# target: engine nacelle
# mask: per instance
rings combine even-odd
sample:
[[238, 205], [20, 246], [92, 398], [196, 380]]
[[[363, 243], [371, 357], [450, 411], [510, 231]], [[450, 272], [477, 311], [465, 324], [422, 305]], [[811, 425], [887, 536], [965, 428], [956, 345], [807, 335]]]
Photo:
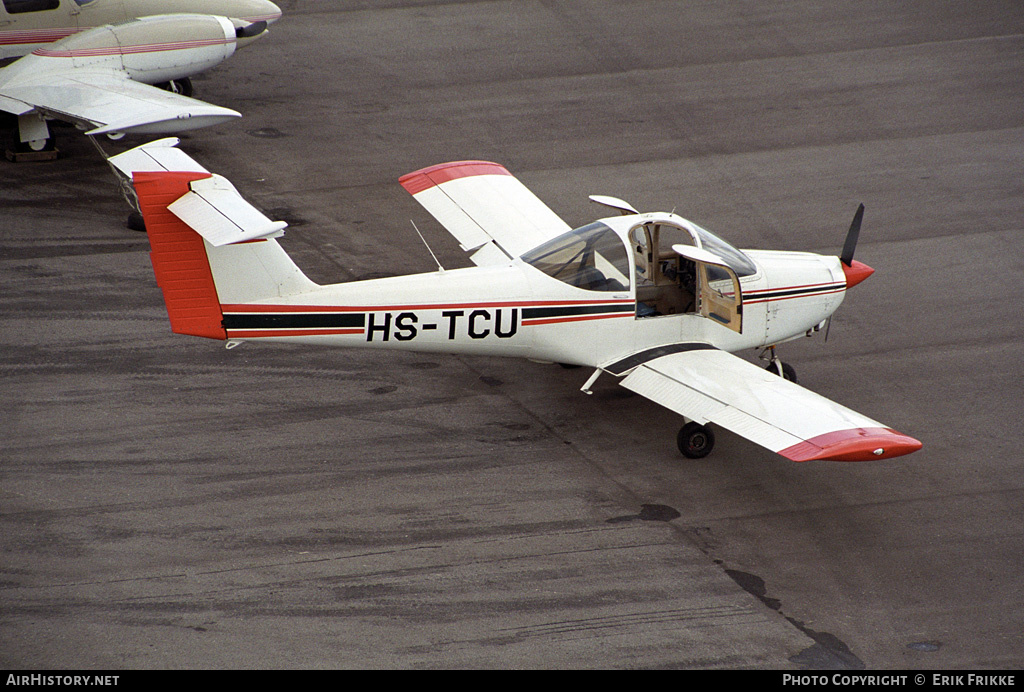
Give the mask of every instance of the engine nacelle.
[[235, 27], [229, 19], [210, 15], [161, 15], [140, 18], [123, 24], [98, 27], [67, 38], [50, 48], [40, 48], [33, 52], [35, 56], [73, 60], [76, 68], [123, 69], [134, 80], [150, 85], [188, 77], [217, 65], [233, 54], [237, 43]]

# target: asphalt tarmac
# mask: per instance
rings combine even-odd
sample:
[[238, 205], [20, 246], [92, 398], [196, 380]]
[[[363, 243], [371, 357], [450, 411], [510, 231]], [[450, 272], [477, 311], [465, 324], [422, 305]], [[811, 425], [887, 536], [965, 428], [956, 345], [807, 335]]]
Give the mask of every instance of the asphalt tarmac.
[[[21, 669], [286, 668], [519, 668], [1018, 669], [1024, 666], [1024, 358], [1020, 298], [1024, 289], [1024, 13], [1020, 2], [420, 2], [282, 1], [284, 16], [266, 37], [195, 81], [196, 97], [243, 112], [241, 121], [184, 135], [180, 147], [290, 229], [282, 243], [314, 280], [328, 282], [434, 270], [434, 262], [409, 223], [414, 220], [446, 269], [470, 264], [455, 242], [396, 182], [402, 173], [453, 159], [501, 162], [574, 227], [604, 215], [587, 194], [617, 195], [643, 210], [674, 210], [744, 247], [838, 253], [858, 202], [867, 208], [857, 256], [877, 273], [850, 293], [829, 333], [781, 348], [805, 386], [924, 441], [913, 456], [876, 463], [791, 463], [723, 430], [711, 458], [688, 462], [675, 450], [678, 417], [602, 377], [591, 397], [578, 391], [590, 373], [526, 361], [248, 344], [228, 352], [219, 342], [171, 334], [143, 235], [126, 229], [128, 207], [105, 163], [83, 135], [56, 127], [63, 156], [57, 162], [0, 165], [0, 667]], [[141, 142], [102, 142], [110, 154]]]

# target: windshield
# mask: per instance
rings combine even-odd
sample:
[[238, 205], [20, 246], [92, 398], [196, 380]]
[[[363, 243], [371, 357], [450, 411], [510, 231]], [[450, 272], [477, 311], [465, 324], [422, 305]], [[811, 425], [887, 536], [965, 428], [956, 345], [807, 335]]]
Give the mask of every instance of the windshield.
[[700, 239], [700, 247], [717, 255], [740, 277], [754, 275], [757, 270], [755, 265], [745, 254], [717, 236], [696, 224], [692, 224]]
[[527, 263], [554, 278], [579, 288], [598, 291], [629, 291], [629, 263], [624, 243], [612, 229], [599, 221], [568, 232], [524, 254], [521, 258]]

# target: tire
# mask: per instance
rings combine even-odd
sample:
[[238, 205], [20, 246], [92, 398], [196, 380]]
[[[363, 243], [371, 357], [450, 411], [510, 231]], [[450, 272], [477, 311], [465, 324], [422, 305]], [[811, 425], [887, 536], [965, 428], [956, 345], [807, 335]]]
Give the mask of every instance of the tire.
[[[782, 377], [786, 380], [795, 383], [797, 382], [797, 376], [794, 368], [789, 364], [781, 361], [782, 373]], [[766, 369], [774, 374], [778, 375], [779, 373], [778, 369], [774, 363], [768, 365]]]
[[693, 422], [683, 425], [677, 436], [677, 444], [680, 452], [686, 457], [692, 459], [700, 459], [709, 455], [714, 448], [715, 440], [713, 431], [709, 427]]
[[158, 84], [156, 86], [167, 91], [189, 97], [193, 96], [194, 89], [190, 79], [186, 77], [181, 79], [171, 81]]

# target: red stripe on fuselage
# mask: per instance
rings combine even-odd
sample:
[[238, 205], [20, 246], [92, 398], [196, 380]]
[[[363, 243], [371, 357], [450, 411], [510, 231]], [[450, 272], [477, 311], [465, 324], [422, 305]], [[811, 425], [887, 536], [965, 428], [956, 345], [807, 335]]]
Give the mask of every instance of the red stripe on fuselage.
[[29, 30], [5, 31], [0, 31], [0, 45], [19, 45], [39, 43], [51, 43], [57, 41], [80, 31], [78, 28], [61, 28], [59, 29]]
[[222, 304], [221, 308], [223, 312], [230, 313], [317, 312], [388, 312], [418, 310], [435, 310], [532, 307], [554, 307], [596, 305], [606, 304], [610, 305], [633, 304], [629, 298], [620, 300], [604, 300], [506, 301], [463, 303], [412, 304], [390, 305], [336, 306], [255, 304]]
[[[763, 289], [743, 292], [743, 300], [746, 305], [818, 296], [832, 295], [846, 290], [846, 286], [832, 282]], [[793, 291], [798, 291], [793, 295], [774, 295], [786, 293]]]
[[68, 50], [61, 50], [46, 48], [35, 49], [32, 54], [37, 56], [65, 58], [74, 57], [95, 57], [113, 55], [123, 55], [160, 52], [234, 43], [234, 39], [211, 39], [200, 41], [187, 41], [140, 45]]

